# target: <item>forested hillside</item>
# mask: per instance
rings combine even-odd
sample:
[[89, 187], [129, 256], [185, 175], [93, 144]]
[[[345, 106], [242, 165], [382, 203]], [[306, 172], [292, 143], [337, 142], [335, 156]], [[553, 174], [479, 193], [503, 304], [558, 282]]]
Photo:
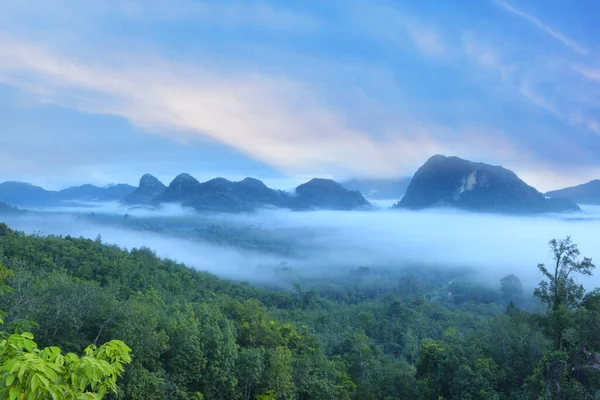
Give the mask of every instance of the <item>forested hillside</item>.
[[53, 346], [79, 353], [90, 344], [101, 345], [116, 338], [130, 346], [132, 357], [117, 385], [118, 394], [108, 393], [105, 398], [134, 399], [424, 399], [596, 399], [600, 396], [600, 321], [600, 292], [585, 293], [573, 278], [580, 274], [591, 274], [594, 267], [590, 259], [580, 259], [576, 246], [568, 240], [550, 242], [555, 258], [548, 266], [539, 266], [543, 278], [533, 297], [524, 291], [519, 278], [511, 274], [498, 282], [480, 284], [457, 272], [410, 268], [388, 272], [362, 267], [349, 272], [342, 281], [331, 282], [314, 279], [290, 283], [288, 289], [265, 288], [225, 280], [155, 256], [149, 248], [125, 250], [94, 240], [66, 237], [45, 237], [15, 232], [0, 223], [0, 263], [10, 271], [2, 276], [10, 289], [0, 297], [0, 310], [4, 310], [5, 332], [32, 332], [39, 347]]

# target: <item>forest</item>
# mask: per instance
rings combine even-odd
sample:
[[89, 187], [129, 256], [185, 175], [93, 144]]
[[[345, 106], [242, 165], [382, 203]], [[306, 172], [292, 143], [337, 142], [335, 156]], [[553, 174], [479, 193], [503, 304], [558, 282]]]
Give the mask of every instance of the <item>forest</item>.
[[550, 258], [530, 267], [539, 271], [540, 281], [531, 294], [516, 275], [508, 275], [499, 282], [477, 282], [461, 271], [407, 266], [390, 271], [359, 266], [337, 279], [301, 278], [283, 288], [226, 280], [158, 256], [149, 248], [124, 249], [92, 239], [23, 234], [0, 223], [0, 308], [2, 315], [0, 350], [0, 397], [20, 399], [72, 398], [77, 399], [237, 399], [242, 400], [307, 399], [420, 399], [424, 400], [457, 399], [600, 399], [600, 315], [600, 290], [586, 291], [576, 278], [593, 273], [595, 266], [568, 237], [549, 241]]

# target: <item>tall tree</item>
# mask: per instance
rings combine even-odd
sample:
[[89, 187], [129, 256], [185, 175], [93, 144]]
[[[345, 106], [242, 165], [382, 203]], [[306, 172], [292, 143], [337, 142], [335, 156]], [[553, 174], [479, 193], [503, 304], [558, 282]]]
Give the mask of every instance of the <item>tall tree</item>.
[[539, 264], [538, 268], [543, 274], [546, 279], [540, 282], [538, 288], [535, 289], [534, 294], [544, 303], [548, 310], [557, 311], [561, 306], [574, 307], [583, 299], [584, 293], [583, 285], [577, 283], [574, 278], [575, 274], [591, 276], [595, 266], [590, 258], [585, 257], [579, 261], [580, 252], [576, 244], [572, 243], [571, 237], [567, 237], [559, 241], [553, 238], [549, 243], [554, 261], [552, 267], [546, 267], [545, 264]]
[[534, 295], [540, 299], [548, 311], [549, 323], [556, 349], [560, 350], [563, 346], [562, 342], [564, 331], [568, 325], [571, 312], [583, 299], [585, 292], [583, 285], [577, 283], [574, 276], [578, 274], [591, 276], [595, 266], [590, 258], [584, 257], [580, 260], [580, 251], [568, 235], [565, 239], [559, 240], [553, 239], [549, 243], [554, 261], [552, 267], [547, 267], [543, 264], [539, 264], [538, 268], [543, 274], [545, 278], [534, 291]]

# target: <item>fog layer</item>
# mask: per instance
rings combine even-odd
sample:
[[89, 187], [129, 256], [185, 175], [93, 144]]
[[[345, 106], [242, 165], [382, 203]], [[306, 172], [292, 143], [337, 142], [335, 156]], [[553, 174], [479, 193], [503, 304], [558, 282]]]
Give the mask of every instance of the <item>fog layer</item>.
[[[282, 210], [271, 210], [242, 215], [234, 214], [199, 215], [191, 210], [175, 206], [164, 207], [154, 211], [146, 209], [124, 209], [114, 203], [91, 207], [82, 204], [66, 208], [46, 210], [29, 215], [3, 218], [11, 228], [25, 231], [95, 238], [99, 233], [105, 242], [129, 248], [146, 246], [154, 250], [157, 254], [227, 278], [255, 281], [273, 281], [282, 261], [295, 271], [317, 277], [362, 266], [385, 269], [400, 269], [409, 266], [424, 265], [448, 268], [465, 267], [473, 270], [476, 277], [495, 285], [501, 277], [514, 272], [527, 285], [533, 285], [541, 277], [535, 265], [550, 262], [548, 240], [570, 235], [583, 254], [600, 263], [600, 207], [582, 207], [586, 213], [527, 217], [475, 214], [444, 210], [414, 212], [385, 210], [358, 212], [315, 211], [311, 212], [293, 212]], [[250, 250], [225, 241], [217, 244], [195, 236], [186, 237], [181, 227], [193, 228], [210, 225], [224, 227], [226, 232], [249, 232], [247, 236], [263, 236], [262, 241], [284, 242], [291, 250], [285, 254], [263, 251], [259, 245]], [[120, 223], [125, 213], [138, 220], [160, 225], [163, 233], [131, 229]], [[588, 287], [600, 286], [600, 269], [597, 276], [580, 280]], [[91, 212], [114, 217], [108, 222], [87, 216]]]

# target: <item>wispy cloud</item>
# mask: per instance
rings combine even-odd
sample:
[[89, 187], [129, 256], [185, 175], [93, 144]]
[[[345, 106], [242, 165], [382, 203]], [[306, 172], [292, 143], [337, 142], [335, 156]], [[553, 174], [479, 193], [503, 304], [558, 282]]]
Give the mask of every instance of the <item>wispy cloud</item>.
[[576, 66], [574, 66], [573, 69], [578, 72], [589, 80], [598, 81], [600, 82], [600, 69], [596, 69], [588, 67]]
[[583, 55], [588, 54], [588, 50], [582, 45], [559, 32], [549, 26], [536, 17], [518, 9], [511, 5], [501, 0], [492, 0], [492, 1], [515, 15], [528, 21], [540, 29], [572, 50]]
[[512, 59], [497, 47], [471, 34], [464, 34], [462, 44], [464, 53], [474, 64], [496, 76], [506, 87], [510, 88], [523, 99], [544, 110], [558, 119], [572, 126], [582, 127], [589, 131], [600, 134], [600, 124], [596, 117], [596, 113], [600, 108], [600, 104], [593, 95], [589, 96], [583, 94], [589, 90], [587, 84], [573, 74], [573, 70], [568, 59], [563, 60], [541, 53], [536, 54], [531, 60]]
[[75, 58], [49, 52], [35, 45], [5, 38], [0, 41], [0, 80], [35, 94], [42, 100], [89, 112], [122, 116], [150, 132], [184, 142], [202, 136], [210, 137], [290, 174], [393, 176], [410, 172], [431, 154], [445, 152], [467, 156], [472, 155], [498, 160], [511, 158], [517, 151], [502, 134], [481, 128], [464, 128], [454, 131], [415, 119], [387, 127], [383, 135], [359, 129], [349, 122], [346, 113], [321, 102], [318, 95], [305, 84], [285, 78], [254, 73], [222, 74], [195, 66], [179, 64], [152, 57], [137, 55], [118, 60], [111, 59], [102, 64], [83, 63]]
[[96, 2], [83, 2], [75, 0], [49, 0], [42, 2], [31, 0], [16, 1], [12, 0], [5, 0], [2, 5], [7, 17], [29, 17], [44, 14], [68, 25], [78, 25], [82, 22], [98, 26], [108, 21], [125, 19], [130, 21], [147, 23], [172, 21], [183, 22], [193, 21], [214, 26], [237, 27], [259, 27], [263, 29], [302, 32], [312, 31], [319, 28], [321, 21], [314, 15], [296, 10], [292, 11], [265, 1], [255, 2], [233, 1], [180, 0], [176, 1], [162, 0], [121, 0], [117, 2], [102, 1]]
[[407, 139], [399, 137], [380, 142], [346, 124], [335, 111], [319, 104], [318, 98], [303, 86], [288, 79], [256, 74], [221, 75], [212, 71], [141, 56], [111, 65], [92, 65], [46, 52], [33, 45], [3, 39], [0, 43], [0, 79], [29, 91], [34, 91], [45, 100], [92, 112], [118, 115], [156, 133], [187, 141], [196, 136], [208, 136], [291, 173], [303, 173], [330, 169], [351, 173], [362, 172], [395, 176], [412, 152], [434, 151], [435, 144], [420, 138]]
[[[39, 11], [30, 0], [22, 0], [10, 6], [27, 15], [15, 29], [7, 16], [0, 15], [0, 26], [8, 26], [15, 36], [0, 35], [0, 80], [40, 100], [91, 113], [120, 116], [146, 131], [183, 143], [207, 136], [253, 158], [294, 176], [319, 175], [396, 176], [409, 173], [431, 154], [439, 152], [503, 164], [518, 171], [529, 171], [529, 176], [542, 175], [553, 157], [520, 140], [522, 126], [506, 117], [505, 108], [521, 110], [528, 103], [544, 111], [538, 114], [533, 107], [527, 122], [548, 114], [570, 126], [546, 118], [570, 134], [577, 127], [600, 132], [595, 116], [599, 108], [592, 94], [584, 94], [581, 76], [594, 77], [592, 70], [573, 70], [571, 60], [555, 60], [532, 42], [513, 42], [503, 29], [475, 30], [465, 41], [463, 33], [470, 28], [462, 24], [443, 25], [443, 19], [427, 18], [384, 2], [332, 2], [322, 7], [331, 7], [322, 15], [278, 2], [208, 1], [126, 0], [122, 2], [85, 4], [74, 0], [50, 1], [55, 6]], [[496, 0], [504, 9], [532, 23], [579, 54], [587, 49], [505, 2]], [[39, 30], [30, 29], [44, 12], [61, 14], [61, 35], [55, 36], [57, 27], [51, 24]], [[191, 36], [182, 26], [197, 34], [215, 29], [220, 32], [215, 39]], [[117, 21], [127, 27], [127, 33], [110, 34]], [[534, 132], [542, 141], [546, 132]], [[460, 108], [463, 101], [469, 103], [468, 110]], [[175, 22], [179, 36], [172, 36]]]
[[360, 7], [356, 6], [350, 7], [345, 11], [350, 22], [367, 36], [393, 44], [396, 48], [412, 48], [424, 56], [438, 58], [445, 56], [448, 52], [448, 45], [438, 30], [425, 20], [413, 17], [392, 7], [374, 1], [365, 6], [362, 2]]

